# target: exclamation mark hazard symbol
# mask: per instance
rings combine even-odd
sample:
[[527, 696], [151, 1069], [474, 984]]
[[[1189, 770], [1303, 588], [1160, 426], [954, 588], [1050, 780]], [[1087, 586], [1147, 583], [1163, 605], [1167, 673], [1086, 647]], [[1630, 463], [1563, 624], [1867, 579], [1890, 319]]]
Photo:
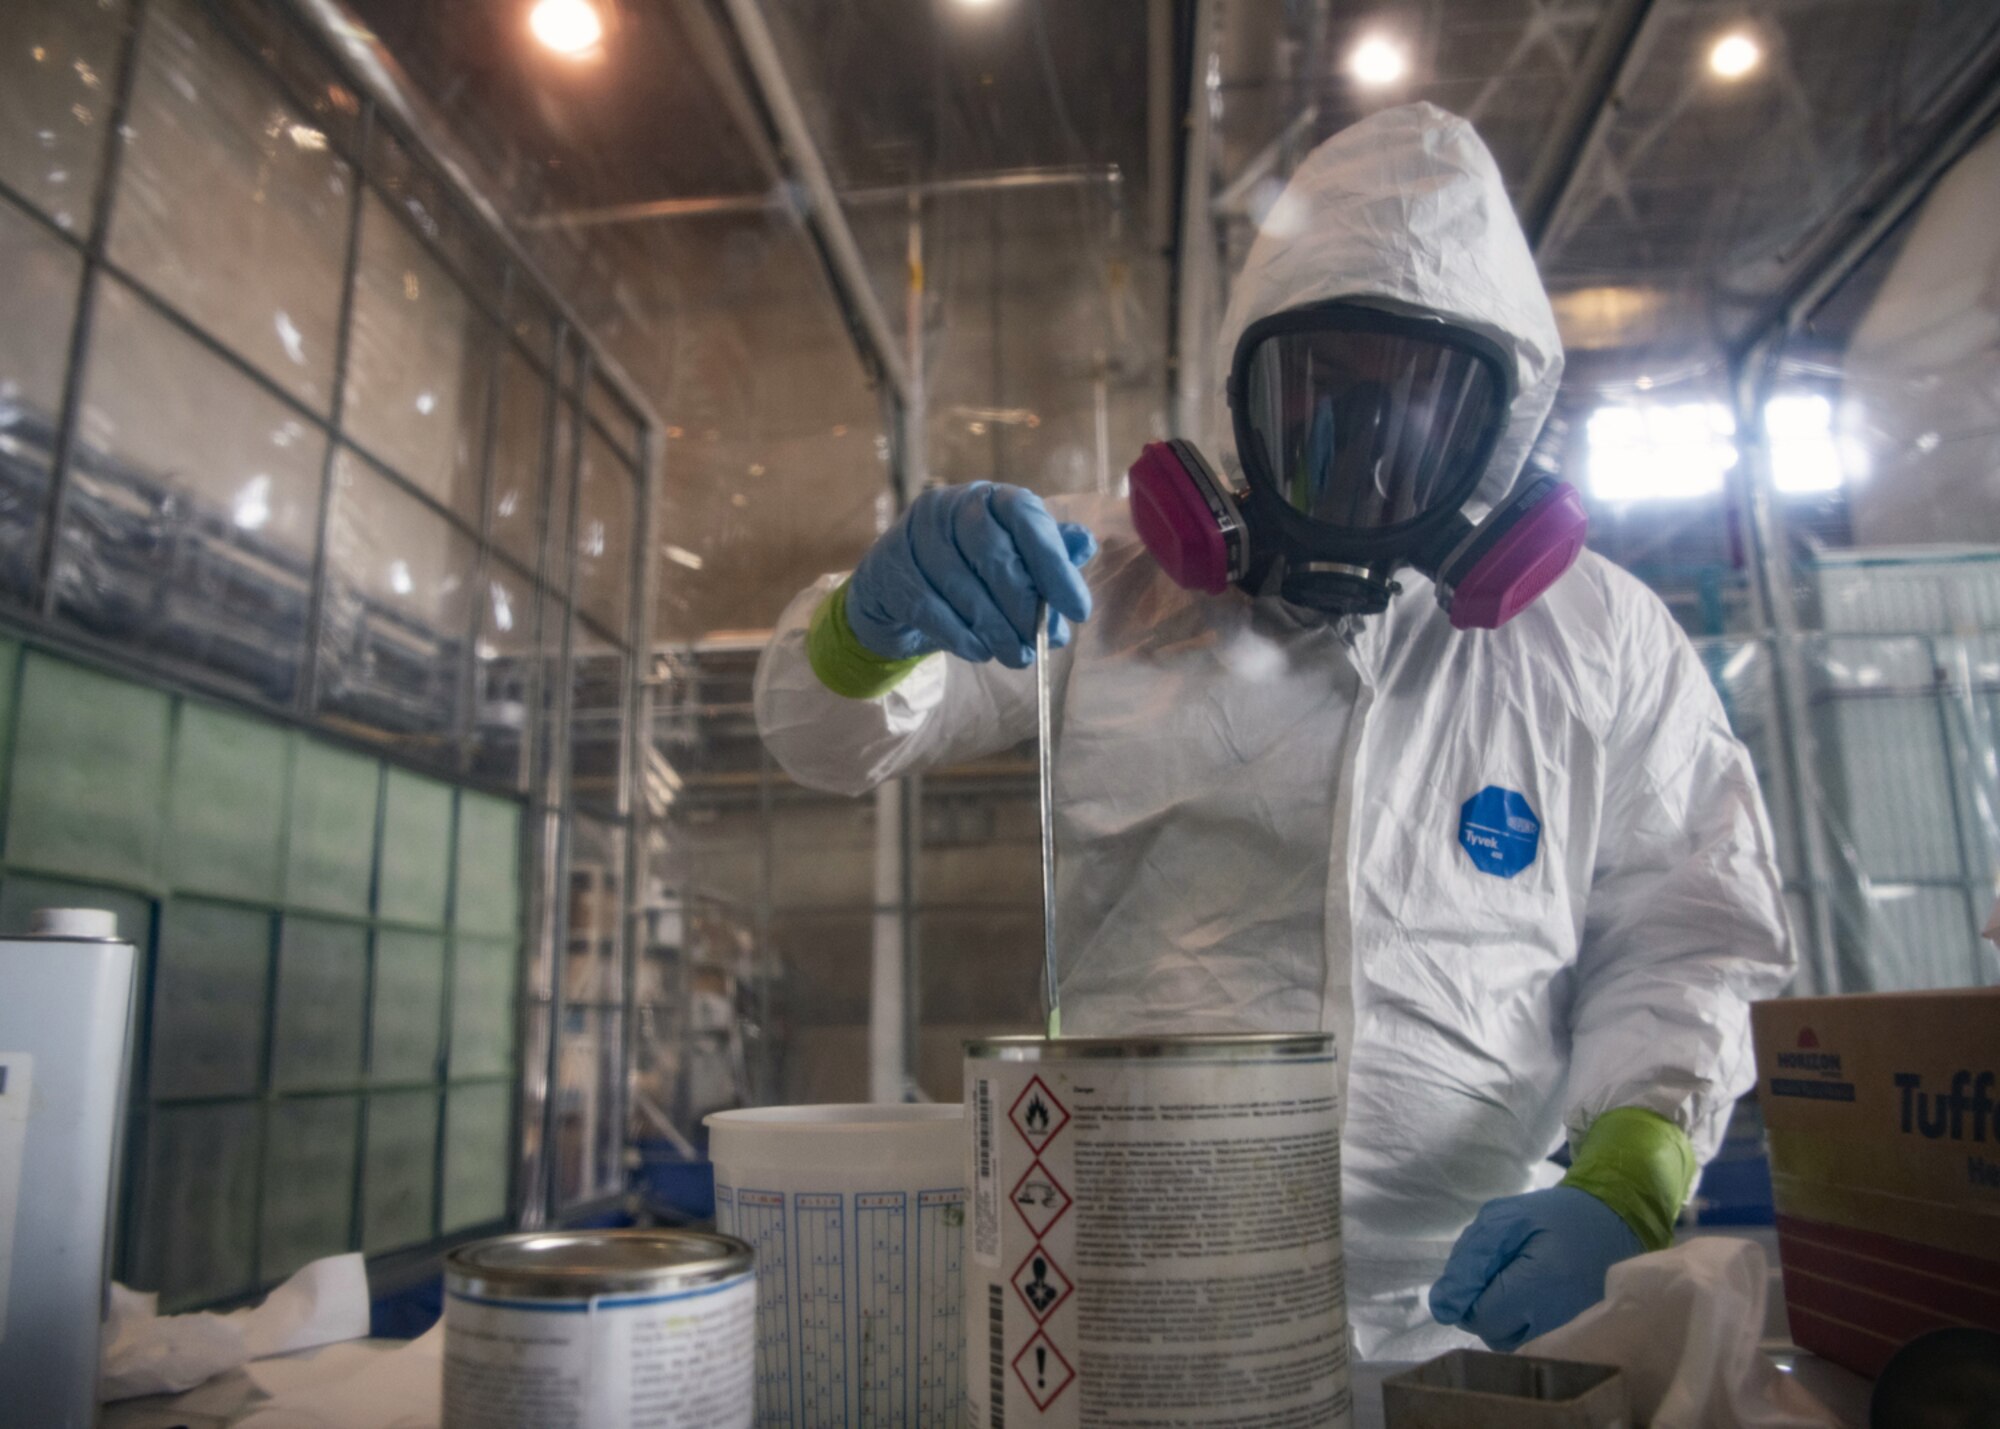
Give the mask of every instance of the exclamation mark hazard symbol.
[[1038, 1331], [1017, 1354], [1011, 1364], [1017, 1380], [1038, 1411], [1046, 1411], [1076, 1378], [1075, 1371], [1064, 1356], [1061, 1348], [1048, 1339], [1044, 1331]]

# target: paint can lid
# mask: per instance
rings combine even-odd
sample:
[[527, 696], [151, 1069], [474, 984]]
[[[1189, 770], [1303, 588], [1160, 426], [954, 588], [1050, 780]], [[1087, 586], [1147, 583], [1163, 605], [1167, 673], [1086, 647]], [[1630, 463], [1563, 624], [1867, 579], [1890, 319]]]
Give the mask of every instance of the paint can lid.
[[116, 913], [106, 910], [79, 908], [44, 908], [33, 911], [30, 921], [31, 934], [44, 937], [101, 940], [115, 940], [119, 937]]
[[752, 1266], [752, 1248], [736, 1238], [713, 1233], [665, 1229], [633, 1230], [564, 1230], [515, 1234], [473, 1243], [448, 1253], [445, 1263], [447, 1289], [457, 1294], [481, 1298], [583, 1300], [602, 1296], [659, 1294], [706, 1285], [748, 1272]]

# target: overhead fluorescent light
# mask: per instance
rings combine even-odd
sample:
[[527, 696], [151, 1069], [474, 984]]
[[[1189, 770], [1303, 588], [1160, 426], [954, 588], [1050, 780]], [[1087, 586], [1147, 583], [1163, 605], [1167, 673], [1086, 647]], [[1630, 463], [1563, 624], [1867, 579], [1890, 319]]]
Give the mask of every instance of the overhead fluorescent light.
[[1732, 31], [1717, 39], [1709, 52], [1709, 66], [1712, 72], [1719, 77], [1730, 80], [1740, 79], [1755, 70], [1762, 61], [1762, 48], [1753, 36], [1741, 31]]
[[1350, 52], [1347, 63], [1348, 72], [1359, 83], [1372, 89], [1396, 84], [1408, 76], [1410, 69], [1409, 55], [1405, 46], [1383, 34], [1371, 34], [1363, 37]]
[[604, 36], [604, 21], [594, 6], [586, 0], [538, 0], [529, 16], [530, 29], [536, 39], [549, 50], [566, 57], [583, 57], [597, 48]]

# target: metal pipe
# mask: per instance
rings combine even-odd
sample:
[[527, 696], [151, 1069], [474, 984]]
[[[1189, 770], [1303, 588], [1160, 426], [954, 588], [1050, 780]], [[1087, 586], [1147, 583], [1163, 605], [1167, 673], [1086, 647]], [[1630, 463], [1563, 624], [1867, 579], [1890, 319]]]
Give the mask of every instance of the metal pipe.
[[1174, 52], [1174, 0], [1148, 0], [1147, 23], [1147, 159], [1148, 239], [1155, 252], [1167, 252], [1172, 243], [1173, 215], [1174, 135], [1175, 131], [1173, 62]]
[[927, 481], [927, 392], [923, 310], [926, 293], [926, 267], [923, 225], [923, 198], [920, 188], [907, 191], [905, 342], [910, 361], [908, 395], [898, 414], [902, 431], [900, 458], [892, 474], [898, 510], [906, 507]]
[[1929, 131], [1909, 146], [1917, 157], [1879, 178], [1849, 207], [1846, 223], [1833, 226], [1800, 266], [1801, 276], [1761, 311], [1731, 355], [1742, 362], [1754, 361], [1759, 347], [1780, 350], [1803, 323], [1862, 264], [1930, 192], [1937, 182], [2000, 118], [2000, 54], [1989, 52], [1983, 73], [1969, 84], [1964, 96]]
[[1751, 592], [1761, 626], [1770, 633], [1778, 750], [1779, 802], [1790, 816], [1807, 906], [1804, 955], [1817, 994], [1839, 992], [1830, 884], [1811, 732], [1805, 704], [1806, 679], [1801, 651], [1800, 631], [1762, 415], [1775, 373], [1775, 349], [1766, 360], [1735, 368], [1732, 384], [1739, 458], [1735, 479], [1740, 485], [1752, 575]]
[[[492, 538], [494, 498], [492, 476], [498, 439], [503, 348], [490, 343], [467, 361], [480, 367], [485, 395], [481, 413], [478, 450], [479, 532], [472, 589], [459, 682], [459, 707], [456, 725], [459, 747], [457, 771], [462, 778], [475, 766], [478, 734], [477, 707], [479, 696], [480, 637], [490, 599], [489, 580], [495, 557]], [[503, 303], [516, 277], [510, 265], [502, 274]]]
[[1213, 122], [1212, 70], [1216, 59], [1216, 0], [1196, 0], [1190, 64], [1189, 104], [1183, 170], [1173, 357], [1174, 382], [1174, 434], [1203, 444], [1208, 434], [1203, 429], [1209, 406], [1209, 347], [1216, 321], [1216, 301], [1221, 280], [1210, 201]]
[[1591, 37], [1560, 110], [1524, 184], [1516, 206], [1531, 248], [1539, 258], [1552, 235], [1559, 233], [1573, 201], [1577, 178], [1600, 147], [1617, 110], [1617, 96], [1640, 67], [1647, 44], [1647, 24], [1654, 12], [1653, 0], [1611, 0]]
[[799, 184], [806, 219], [816, 238], [843, 301], [865, 335], [870, 350], [863, 355], [900, 402], [908, 400], [909, 374], [845, 215], [757, 0], [721, 0], [758, 90], [767, 118]]
[[[78, 438], [91, 342], [96, 330], [95, 307], [107, 260], [111, 212], [118, 195], [118, 183], [126, 148], [126, 117], [131, 107], [147, 18], [146, 0], [135, 0], [119, 43], [118, 67], [104, 131], [101, 169], [95, 185], [92, 221], [83, 249], [83, 266], [64, 365], [61, 403], [48, 465], [50, 489], [36, 553], [37, 613], [47, 621], [57, 617], [56, 573], [68, 503], [73, 455]], [[24, 211], [35, 212], [32, 203]]]
[[[591, 331], [520, 243], [500, 210], [473, 177], [475, 165], [467, 159], [445, 125], [434, 116], [400, 66], [371, 29], [352, 14], [341, 0], [284, 0], [291, 12], [336, 58], [347, 75], [381, 109], [408, 132], [457, 197], [479, 216], [511, 262], [533, 282], [543, 297], [575, 333]], [[665, 425], [638, 385], [610, 355], [600, 351], [592, 355], [595, 370], [649, 426], [659, 429]]]
[[362, 107], [357, 130], [357, 151], [352, 161], [354, 178], [346, 221], [325, 443], [321, 458], [314, 541], [304, 631], [304, 657], [294, 693], [295, 709], [304, 716], [316, 710], [319, 694], [322, 635], [330, 579], [329, 554], [336, 481], [344, 420], [365, 203], [367, 163], [374, 126], [375, 106], [369, 102]]
[[[847, 208], [883, 206], [918, 198], [1099, 185], [1122, 186], [1124, 176], [1117, 165], [1028, 168], [886, 186], [873, 186], [837, 191], [836, 198]], [[523, 218], [519, 222], [525, 229], [577, 228], [656, 220], [777, 213], [793, 209], [797, 198], [781, 184], [763, 192], [659, 199], [557, 211]]]
[[[571, 883], [575, 841], [573, 758], [575, 609], [580, 564], [572, 550], [566, 553], [566, 574], [555, 711], [556, 733], [550, 749], [560, 761], [552, 773], [558, 832], [553, 871], [555, 934], [549, 1003], [550, 1031], [546, 1071], [546, 1094], [543, 1106], [540, 1224], [560, 1219], [568, 1208], [562, 1204], [560, 1178], [561, 1057], [567, 997], [567, 968], [573, 899]], [[561, 530], [573, 543], [580, 509], [592, 351], [578, 336], [573, 390], [558, 398], [570, 404], [570, 450], [564, 455], [568, 508]], [[565, 327], [556, 354], [559, 379], [565, 362], [563, 350], [572, 336]]]
[[[663, 563], [649, 558], [658, 545], [659, 440], [651, 427], [641, 427], [636, 472], [636, 539], [629, 555], [624, 704], [626, 720], [620, 738], [619, 806], [626, 815], [623, 924], [622, 1010], [620, 1015], [621, 1057], [613, 1114], [621, 1148], [630, 1140], [631, 1111], [638, 1068], [638, 1005], [640, 965], [648, 944], [648, 841], [652, 823], [650, 797], [632, 798], [633, 772], [643, 767], [650, 744], [652, 685], [649, 654], [657, 581]], [[622, 1164], [614, 1174], [623, 1177]]]

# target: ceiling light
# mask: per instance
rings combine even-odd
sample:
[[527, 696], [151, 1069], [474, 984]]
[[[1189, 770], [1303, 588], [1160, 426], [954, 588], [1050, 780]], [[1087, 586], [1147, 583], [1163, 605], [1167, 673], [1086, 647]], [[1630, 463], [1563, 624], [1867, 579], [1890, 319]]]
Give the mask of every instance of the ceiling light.
[[958, 0], [960, 7], [969, 10], [981, 10], [993, 8], [998, 0]]
[[1371, 35], [1362, 38], [1350, 53], [1347, 64], [1349, 72], [1357, 82], [1370, 87], [1381, 87], [1397, 83], [1408, 75], [1410, 67], [1408, 54], [1404, 46], [1383, 35]]
[[560, 55], [578, 57], [588, 54], [601, 42], [604, 32], [603, 21], [595, 7], [586, 0], [539, 0], [529, 15], [530, 29], [540, 43]]
[[1760, 64], [1763, 52], [1756, 40], [1746, 33], [1738, 31], [1726, 34], [1716, 41], [1709, 54], [1709, 65], [1714, 74], [1725, 79], [1738, 79], [1748, 74]]

